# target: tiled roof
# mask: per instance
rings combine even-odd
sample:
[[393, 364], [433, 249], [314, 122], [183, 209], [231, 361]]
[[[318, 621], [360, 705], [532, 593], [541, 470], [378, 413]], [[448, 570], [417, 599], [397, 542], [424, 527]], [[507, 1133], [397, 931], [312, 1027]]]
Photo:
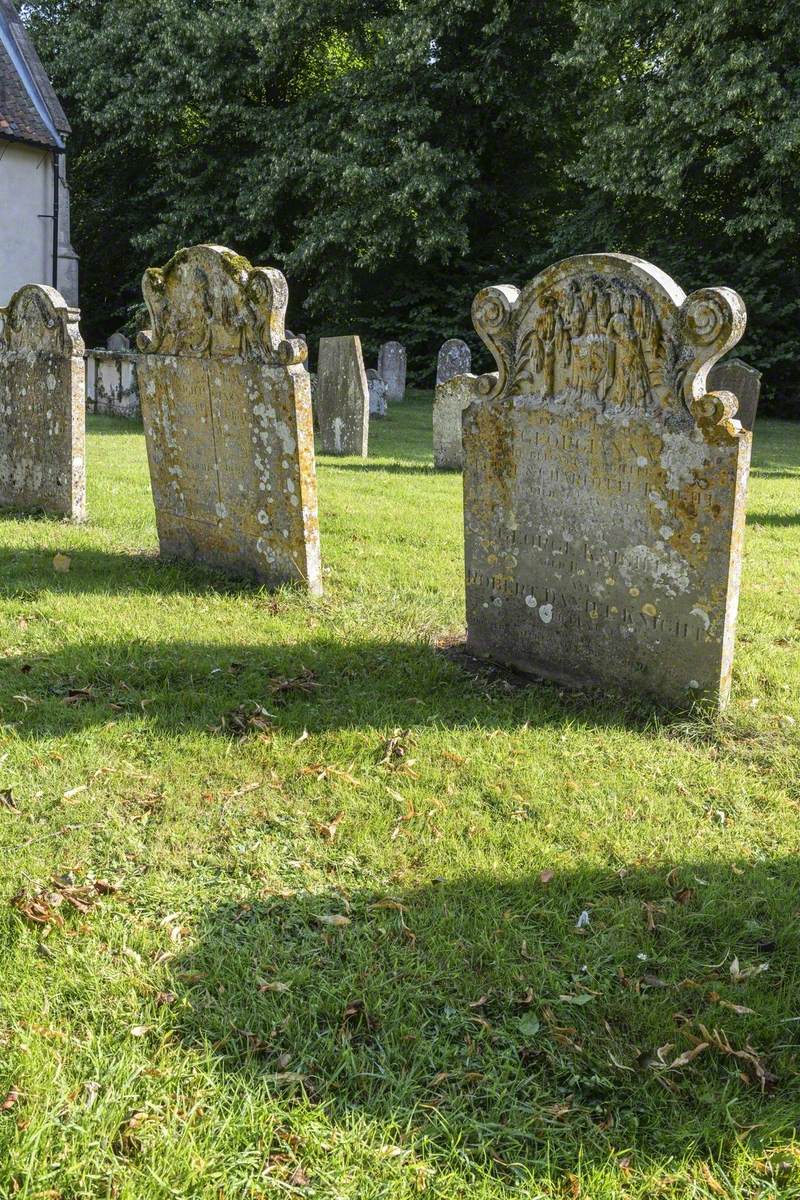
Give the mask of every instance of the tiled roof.
[[69, 132], [69, 125], [30, 40], [10, 0], [0, 0], [0, 137], [63, 149], [62, 135]]

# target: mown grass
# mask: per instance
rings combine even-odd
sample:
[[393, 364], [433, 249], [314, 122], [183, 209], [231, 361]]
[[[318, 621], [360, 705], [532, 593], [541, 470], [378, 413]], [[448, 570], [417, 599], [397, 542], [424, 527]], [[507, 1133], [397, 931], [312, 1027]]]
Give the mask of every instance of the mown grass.
[[[756, 435], [733, 702], [723, 717], [672, 717], [633, 700], [514, 685], [463, 665], [435, 648], [463, 628], [460, 476], [430, 470], [430, 397], [418, 396], [373, 430], [370, 461], [319, 460], [325, 598], [241, 587], [199, 570], [159, 563], [141, 428], [104, 419], [90, 421], [90, 523], [77, 529], [49, 519], [0, 519], [0, 1107], [0, 1196], [68, 1200], [252, 1197], [453, 1198], [782, 1197], [799, 1195], [800, 883], [800, 427], [763, 420]], [[55, 910], [64, 923], [31, 921], [31, 897], [82, 888]], [[56, 551], [71, 557], [69, 574], [53, 570]]]

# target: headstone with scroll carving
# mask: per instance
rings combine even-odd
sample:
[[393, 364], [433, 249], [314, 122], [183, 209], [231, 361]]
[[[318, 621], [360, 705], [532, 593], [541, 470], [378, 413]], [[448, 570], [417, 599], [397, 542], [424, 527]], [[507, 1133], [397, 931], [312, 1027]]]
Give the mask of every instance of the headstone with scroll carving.
[[436, 385], [444, 383], [458, 375], [468, 374], [471, 370], [471, 352], [467, 343], [460, 339], [453, 338], [444, 342], [439, 351], [437, 363]]
[[276, 269], [254, 266], [222, 246], [200, 245], [179, 251], [163, 269], [148, 268], [141, 284], [153, 327], [140, 335], [138, 377], [161, 554], [256, 578], [270, 587], [297, 581], [316, 594], [322, 592], [309, 375], [302, 367], [305, 345], [283, 335], [288, 293], [285, 277]]
[[16, 291], [5, 309], [0, 309], [0, 504], [25, 510], [46, 511], [81, 522], [86, 516], [85, 481], [85, 386], [84, 347], [79, 330], [79, 310], [71, 308], [57, 291], [45, 285], [29, 284]]
[[478, 377], [471, 374], [459, 374], [436, 385], [432, 415], [434, 467], [438, 469], [460, 470], [463, 466], [462, 421], [464, 411], [475, 399], [478, 394], [476, 388]]
[[355, 335], [321, 338], [319, 343], [316, 406], [323, 454], [366, 457], [368, 452], [369, 420], [369, 393], [359, 337]]
[[391, 404], [404, 400], [406, 381], [406, 351], [402, 344], [396, 341], [390, 341], [380, 346], [377, 368], [379, 374], [386, 383], [387, 387], [387, 402]]
[[746, 315], [740, 296], [726, 288], [704, 288], [688, 296], [665, 273], [640, 260], [619, 254], [592, 254], [568, 259], [544, 271], [520, 292], [509, 286], [490, 287], [479, 293], [472, 308], [475, 327], [497, 361], [498, 374], [478, 379], [479, 397], [465, 413], [463, 434], [468, 648], [473, 654], [572, 685], [600, 684], [649, 693], [671, 705], [698, 698], [724, 705], [730, 689], [751, 436], [733, 416], [736, 400], [729, 392], [707, 393], [709, 368], [742, 337]]

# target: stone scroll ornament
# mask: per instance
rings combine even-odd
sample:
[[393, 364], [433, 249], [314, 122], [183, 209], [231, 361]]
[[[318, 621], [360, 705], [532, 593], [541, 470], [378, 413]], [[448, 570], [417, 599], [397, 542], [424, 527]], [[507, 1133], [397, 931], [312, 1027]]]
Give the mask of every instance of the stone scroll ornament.
[[571, 685], [597, 684], [648, 693], [673, 706], [698, 698], [722, 706], [729, 696], [740, 576], [751, 436], [736, 418], [736, 399], [729, 391], [707, 392], [709, 368], [743, 335], [746, 317], [742, 299], [728, 288], [704, 288], [688, 296], [656, 266], [622, 254], [593, 254], [568, 259], [545, 270], [521, 291], [506, 285], [480, 291], [473, 305], [474, 326], [496, 360], [498, 372], [477, 378], [463, 425], [468, 650], [475, 655]]
[[138, 380], [161, 553], [166, 557], [196, 561], [273, 586], [288, 582], [301, 583], [316, 595], [322, 591], [309, 373], [302, 366], [308, 351], [304, 342], [283, 336], [288, 290], [284, 276], [276, 269], [252, 266], [247, 260], [220, 246], [200, 245], [180, 250], [164, 267], [147, 269], [142, 286], [152, 328], [139, 334]]
[[85, 463], [85, 385], [84, 346], [79, 330], [80, 310], [69, 307], [58, 291], [45, 285], [29, 284], [16, 291], [6, 308], [0, 308], [0, 505], [26, 511], [44, 511], [82, 522], [86, 515]]

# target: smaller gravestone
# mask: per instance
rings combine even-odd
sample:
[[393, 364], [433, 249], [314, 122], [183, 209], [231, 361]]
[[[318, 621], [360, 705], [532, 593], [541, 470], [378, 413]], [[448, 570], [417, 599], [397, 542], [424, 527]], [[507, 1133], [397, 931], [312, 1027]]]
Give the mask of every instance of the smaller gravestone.
[[148, 268], [141, 284], [152, 327], [139, 334], [139, 385], [161, 555], [206, 564], [274, 586], [289, 582], [304, 584], [315, 595], [322, 591], [309, 374], [301, 367], [306, 347], [283, 336], [289, 287], [277, 269], [254, 266], [223, 246], [199, 245], [180, 250], [163, 268]]
[[131, 350], [131, 343], [129, 338], [121, 332], [116, 332], [107, 339], [106, 349], [113, 352], [126, 352]]
[[0, 310], [0, 504], [28, 510], [43, 510], [80, 521], [86, 516], [85, 487], [85, 384], [84, 347], [79, 330], [79, 309], [71, 308], [54, 288], [32, 283], [16, 291], [6, 308]]
[[362, 357], [360, 337], [349, 335], [340, 337], [322, 338], [319, 343], [316, 409], [318, 415], [322, 452], [330, 455], [366, 457], [368, 451], [369, 405], [368, 385]]
[[709, 374], [708, 387], [710, 391], [730, 391], [736, 395], [738, 402], [738, 408], [735, 416], [745, 429], [752, 432], [755, 422], [760, 395], [761, 381], [761, 373], [739, 359], [733, 358], [717, 363]]
[[438, 469], [460, 470], [463, 466], [462, 425], [462, 413], [477, 397], [477, 376], [470, 374], [460, 374], [436, 385], [433, 409], [433, 440], [434, 466]]
[[399, 342], [391, 341], [381, 346], [379, 353], [377, 370], [382, 379], [386, 382], [387, 388], [386, 400], [391, 403], [404, 400], [406, 380], [406, 350]]
[[471, 352], [469, 346], [462, 339], [449, 339], [442, 344], [438, 356], [436, 381], [437, 385], [444, 383], [456, 376], [468, 374], [471, 370]]
[[369, 413], [371, 417], [383, 418], [387, 416], [386, 383], [374, 368], [370, 368], [366, 372], [369, 394]]

